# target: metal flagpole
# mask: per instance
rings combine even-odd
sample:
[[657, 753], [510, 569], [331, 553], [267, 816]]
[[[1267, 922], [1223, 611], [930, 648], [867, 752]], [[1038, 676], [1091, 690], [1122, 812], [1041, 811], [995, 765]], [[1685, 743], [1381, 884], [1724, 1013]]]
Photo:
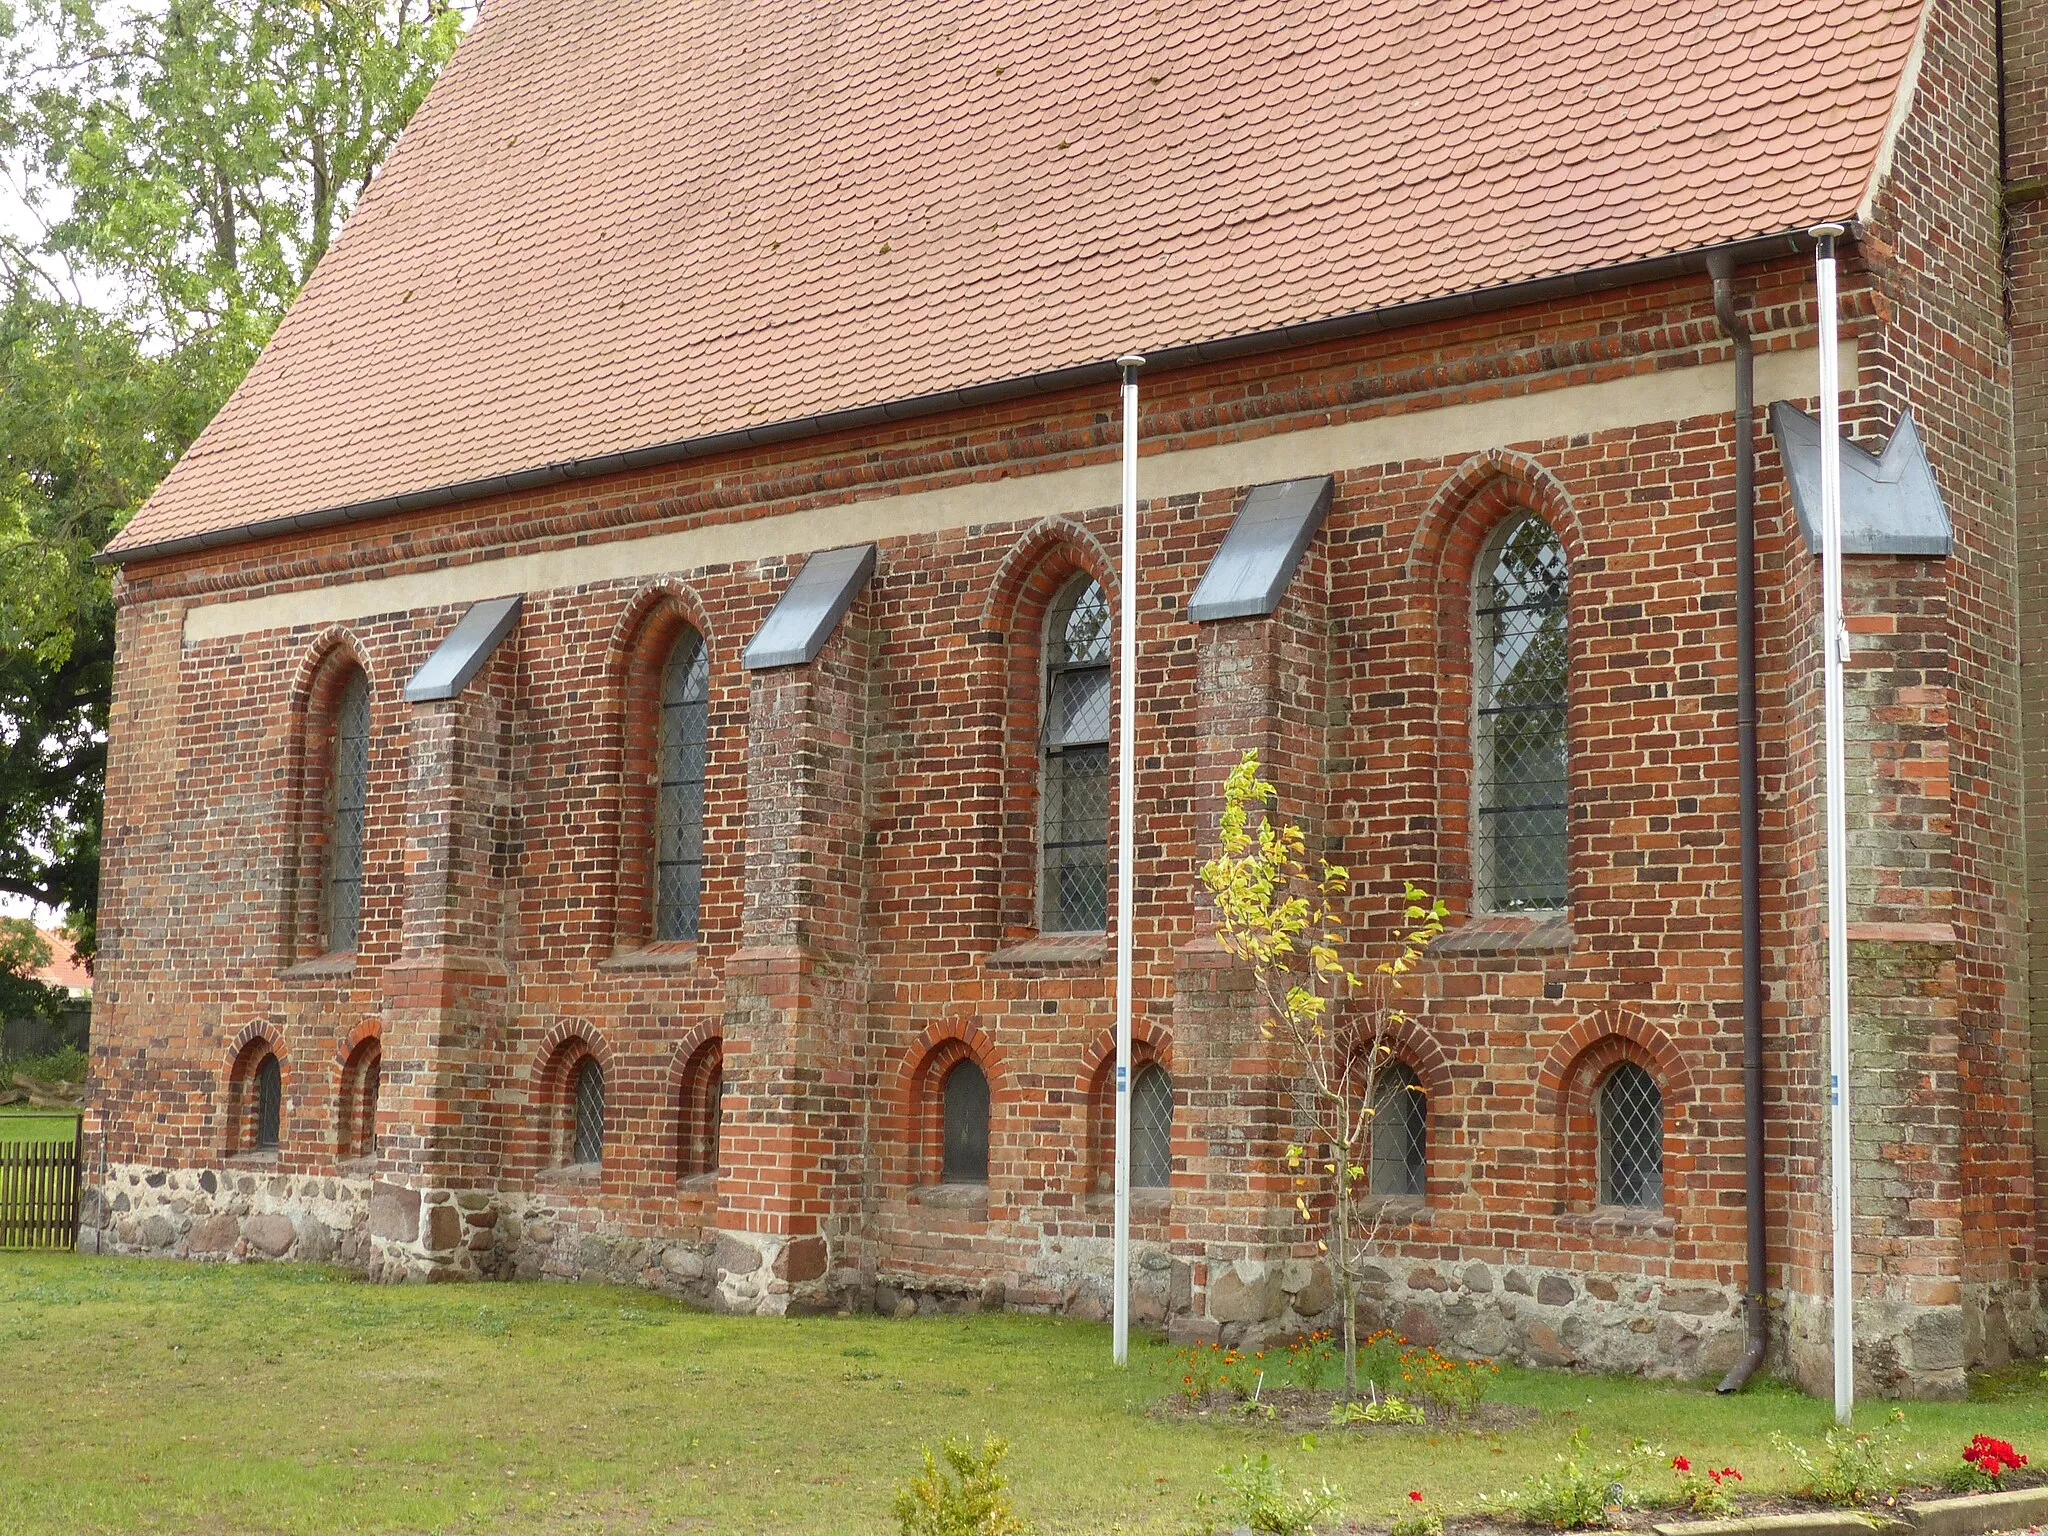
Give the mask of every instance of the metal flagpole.
[[1116, 971], [1116, 1027], [1113, 1254], [1113, 1362], [1127, 1364], [1130, 1290], [1129, 1258], [1132, 1018], [1133, 1014], [1136, 714], [1138, 541], [1137, 516], [1138, 369], [1144, 364], [1143, 356], [1127, 354], [1116, 359], [1122, 373], [1122, 478], [1118, 697], [1119, 701]]
[[1834, 1395], [1837, 1422], [1848, 1424], [1854, 1397], [1851, 1159], [1844, 712], [1845, 670], [1849, 647], [1843, 613], [1841, 472], [1837, 278], [1835, 244], [1845, 227], [1829, 223], [1815, 227], [1819, 332], [1820, 454], [1824, 603], [1825, 790], [1827, 878], [1831, 1213]]

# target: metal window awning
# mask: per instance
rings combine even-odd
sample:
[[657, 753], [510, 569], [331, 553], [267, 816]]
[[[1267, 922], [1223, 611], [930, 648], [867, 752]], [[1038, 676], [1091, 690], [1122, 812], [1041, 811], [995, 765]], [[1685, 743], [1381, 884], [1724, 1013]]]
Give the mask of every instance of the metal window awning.
[[878, 549], [871, 543], [813, 553], [790, 583], [743, 654], [743, 666], [750, 671], [808, 663], [815, 658], [874, 570]]
[[1253, 486], [1189, 602], [1188, 617], [1195, 622], [1270, 615], [1274, 611], [1328, 511], [1333, 497], [1333, 477], [1326, 476]]
[[471, 606], [447, 637], [407, 683], [403, 697], [413, 703], [447, 700], [457, 697], [488, 661], [495, 649], [516, 624], [524, 604], [521, 595], [484, 600]]
[[[1846, 555], [1893, 555], [1947, 557], [1952, 547], [1952, 527], [1910, 411], [1903, 413], [1882, 454], [1874, 455], [1844, 438], [1841, 446], [1842, 552]], [[1798, 521], [1810, 552], [1820, 554], [1820, 425], [1816, 418], [1780, 400], [1769, 407], [1770, 424], [1784, 464]]]

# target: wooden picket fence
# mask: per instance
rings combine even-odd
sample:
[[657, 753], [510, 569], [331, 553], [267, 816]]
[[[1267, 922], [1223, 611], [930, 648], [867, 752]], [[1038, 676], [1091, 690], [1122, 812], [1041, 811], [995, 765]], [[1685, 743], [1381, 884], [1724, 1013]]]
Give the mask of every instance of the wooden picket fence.
[[64, 1141], [0, 1141], [0, 1249], [71, 1250], [77, 1242], [81, 1185], [80, 1138]]

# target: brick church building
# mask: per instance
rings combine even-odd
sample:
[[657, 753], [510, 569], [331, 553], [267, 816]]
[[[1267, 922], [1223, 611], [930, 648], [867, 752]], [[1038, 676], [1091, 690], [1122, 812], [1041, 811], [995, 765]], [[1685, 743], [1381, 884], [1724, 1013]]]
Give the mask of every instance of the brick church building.
[[[1757, 1338], [1769, 1369], [1820, 1382], [1829, 1370], [1816, 387], [1815, 224], [1840, 223], [1848, 499], [1857, 1329], [1865, 1390], [1939, 1393], [2040, 1338], [2035, 899], [2048, 899], [2041, 655], [2048, 602], [2048, 8], [1997, 0], [1399, 0], [1389, 3], [708, 6], [695, 0], [493, 0], [247, 381], [124, 532], [93, 1050], [95, 1163], [84, 1241], [109, 1251], [343, 1261], [380, 1278], [602, 1276], [760, 1314], [812, 1308], [1108, 1310], [1113, 881], [1111, 618], [1127, 577], [1139, 601], [1135, 1316], [1187, 1336], [1260, 1337], [1329, 1319], [1333, 1295], [1282, 1168], [1295, 1092], [1196, 893], [1228, 766], [1257, 746], [1294, 814], [1353, 872], [1361, 928], [1380, 928], [1410, 879], [1449, 900], [1373, 1153], [1369, 1307], [1453, 1352], [1676, 1375], [1730, 1370]], [[1143, 352], [1140, 569], [1118, 570], [1116, 369]]]

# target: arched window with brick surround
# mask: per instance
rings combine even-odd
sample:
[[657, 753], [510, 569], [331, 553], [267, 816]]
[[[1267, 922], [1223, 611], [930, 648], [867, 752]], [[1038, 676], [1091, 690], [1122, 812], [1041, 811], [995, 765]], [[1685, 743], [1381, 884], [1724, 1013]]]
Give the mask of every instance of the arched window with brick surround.
[[720, 1167], [724, 1079], [721, 1041], [714, 1037], [695, 1050], [684, 1067], [678, 1091], [678, 1178], [685, 1179], [716, 1174]]
[[1488, 539], [1474, 568], [1473, 887], [1479, 910], [1496, 912], [1557, 910], [1566, 905], [1568, 622], [1568, 569], [1564, 547], [1550, 525], [1532, 512], [1514, 514]]
[[255, 1076], [255, 1101], [253, 1149], [257, 1151], [274, 1151], [281, 1145], [282, 1127], [282, 1071], [275, 1053], [266, 1053], [257, 1065]]
[[1109, 768], [1111, 617], [1104, 591], [1092, 577], [1078, 573], [1063, 586], [1050, 608], [1043, 648], [1040, 928], [1048, 932], [1098, 932], [1106, 927], [1108, 880], [1107, 849]]
[[1599, 1153], [1599, 1200], [1602, 1205], [1658, 1210], [1663, 1205], [1663, 1105], [1660, 1090], [1649, 1072], [1633, 1061], [1622, 1061], [1601, 1082], [1597, 1097], [1597, 1126]]
[[991, 1100], [988, 1078], [972, 1059], [961, 1059], [946, 1072], [941, 1091], [943, 1126], [942, 1181], [946, 1183], [987, 1183], [989, 1172], [989, 1139]]
[[236, 1051], [227, 1077], [226, 1151], [228, 1155], [273, 1154], [281, 1149], [286, 1127], [285, 1075], [277, 1044], [264, 1034], [254, 1034]]
[[709, 674], [708, 656], [703, 641], [694, 629], [684, 628], [673, 643], [661, 674], [656, 812], [655, 935], [657, 942], [692, 941], [698, 937], [701, 911]]
[[374, 1155], [376, 1117], [381, 1075], [381, 1043], [377, 1036], [371, 1035], [359, 1042], [349, 1054], [342, 1070], [337, 1119], [337, 1156], [345, 1162]]
[[1369, 1193], [1379, 1198], [1422, 1197], [1426, 1191], [1427, 1145], [1426, 1099], [1419, 1074], [1405, 1062], [1393, 1061], [1379, 1069], [1374, 1086], [1374, 1112], [1370, 1125]]
[[332, 766], [329, 777], [329, 830], [324, 898], [325, 948], [330, 952], [352, 951], [356, 946], [360, 927], [368, 791], [369, 691], [367, 678], [357, 669], [342, 686], [335, 712]]

